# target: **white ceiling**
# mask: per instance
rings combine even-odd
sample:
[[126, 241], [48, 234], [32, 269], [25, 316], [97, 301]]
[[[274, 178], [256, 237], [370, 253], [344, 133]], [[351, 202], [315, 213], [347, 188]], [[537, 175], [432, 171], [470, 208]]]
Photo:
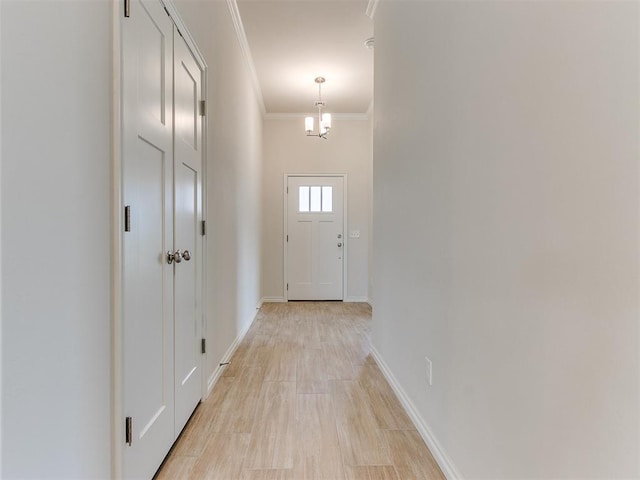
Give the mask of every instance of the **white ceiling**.
[[327, 104], [326, 111], [333, 113], [367, 113], [373, 96], [373, 51], [365, 48], [364, 41], [373, 36], [373, 22], [365, 13], [368, 4], [368, 0], [236, 0], [250, 49], [267, 113], [314, 113], [318, 90], [314, 80], [317, 76], [324, 76], [326, 80], [322, 87], [322, 95]]

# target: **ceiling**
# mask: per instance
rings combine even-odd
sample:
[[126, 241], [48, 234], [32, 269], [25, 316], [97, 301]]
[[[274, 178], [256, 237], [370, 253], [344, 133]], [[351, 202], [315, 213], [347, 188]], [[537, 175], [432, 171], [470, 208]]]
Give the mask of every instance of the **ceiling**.
[[322, 87], [322, 98], [327, 102], [326, 112], [361, 114], [368, 112], [373, 96], [373, 51], [366, 48], [364, 41], [373, 36], [373, 22], [366, 14], [368, 0], [236, 0], [251, 54], [267, 114], [303, 114], [315, 111], [314, 103], [318, 94], [318, 88], [314, 80], [318, 75], [327, 78]]

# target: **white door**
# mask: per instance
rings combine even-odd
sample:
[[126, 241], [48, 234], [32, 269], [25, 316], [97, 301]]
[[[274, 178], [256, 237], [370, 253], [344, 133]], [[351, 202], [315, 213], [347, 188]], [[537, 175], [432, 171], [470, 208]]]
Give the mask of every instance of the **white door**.
[[287, 299], [292, 300], [343, 300], [343, 274], [344, 252], [343, 223], [343, 188], [344, 178], [340, 176], [323, 177], [317, 176], [306, 177], [298, 176], [287, 176]]
[[151, 479], [201, 398], [202, 373], [201, 332], [202, 238], [200, 228], [202, 217], [202, 118], [199, 113], [204, 72], [196, 61], [159, 0], [131, 0], [130, 17], [123, 22], [123, 202], [125, 206], [125, 223], [123, 237], [123, 407], [127, 425], [127, 440], [123, 454], [123, 477], [129, 479]]
[[199, 113], [203, 73], [176, 28], [174, 48], [174, 80], [175, 178], [175, 228], [174, 247], [182, 253], [182, 261], [175, 266], [175, 380], [176, 436], [181, 431], [201, 398], [202, 379], [201, 320], [202, 237], [201, 233], [202, 191], [201, 165], [202, 161], [202, 128], [203, 118]]
[[173, 167], [172, 70], [173, 25], [159, 1], [131, 0], [131, 15], [123, 24], [123, 109], [123, 201], [129, 216], [123, 235], [123, 414], [132, 420], [131, 444], [123, 449], [123, 478], [151, 478], [174, 441], [173, 306], [174, 267], [165, 261], [166, 253], [173, 245]]

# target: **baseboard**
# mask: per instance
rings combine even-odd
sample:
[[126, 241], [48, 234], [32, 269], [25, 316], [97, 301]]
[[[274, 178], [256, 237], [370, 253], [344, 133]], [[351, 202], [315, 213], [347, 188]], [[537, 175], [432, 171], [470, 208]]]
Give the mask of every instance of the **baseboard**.
[[[285, 303], [289, 301], [286, 298], [282, 297], [262, 297], [257, 308], [259, 308], [265, 303]], [[370, 303], [368, 297], [362, 296], [363, 297], [350, 296], [344, 298], [343, 302], [348, 303]]]
[[394, 391], [418, 431], [428, 447], [445, 476], [449, 480], [462, 480], [462, 476], [452, 461], [429, 428], [426, 422], [419, 413], [417, 409], [382, 358], [375, 348], [371, 347], [371, 354], [388, 382]]
[[[225, 353], [219, 363], [222, 364], [229, 362], [238, 347], [255, 321], [259, 312], [259, 308], [258, 306], [253, 318], [246, 328], [240, 333]], [[218, 365], [207, 381], [207, 397], [209, 396], [213, 388], [221, 376], [225, 366]]]
[[344, 298], [343, 302], [348, 303], [369, 303], [369, 301], [368, 297], [363, 297], [349, 296]]
[[260, 301], [260, 306], [264, 303], [286, 303], [287, 301], [288, 300], [283, 297], [263, 297]]

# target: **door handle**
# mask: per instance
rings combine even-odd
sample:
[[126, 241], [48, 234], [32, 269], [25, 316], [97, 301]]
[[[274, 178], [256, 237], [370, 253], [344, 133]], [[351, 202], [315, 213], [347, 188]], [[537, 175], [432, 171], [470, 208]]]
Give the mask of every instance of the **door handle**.
[[337, 245], [338, 247], [342, 247], [342, 243], [338, 243]]
[[182, 260], [182, 253], [179, 249], [174, 252], [168, 251], [167, 254], [167, 263], [169, 264], [176, 263], [180, 263]]
[[189, 261], [191, 259], [191, 255], [189, 251], [188, 250], [184, 250], [184, 252], [182, 252], [182, 257], [185, 261]]

